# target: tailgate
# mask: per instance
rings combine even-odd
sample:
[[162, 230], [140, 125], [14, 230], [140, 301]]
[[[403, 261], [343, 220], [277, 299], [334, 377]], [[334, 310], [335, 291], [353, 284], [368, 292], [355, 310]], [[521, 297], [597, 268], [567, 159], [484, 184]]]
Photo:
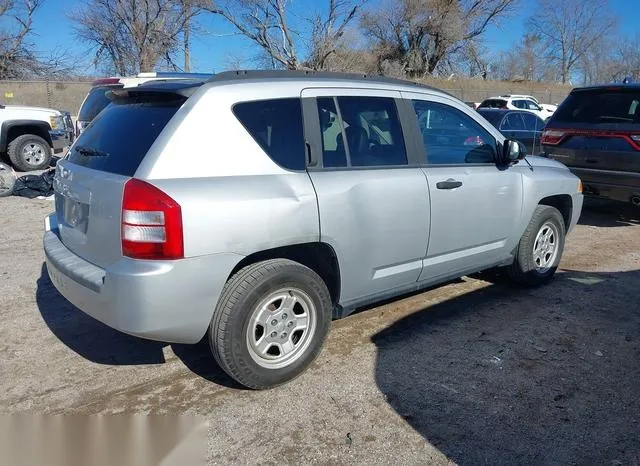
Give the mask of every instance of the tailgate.
[[74, 164], [66, 160], [60, 160], [57, 165], [54, 183], [56, 212], [60, 237], [63, 244], [77, 255], [98, 266], [105, 267], [122, 258], [121, 245], [121, 208], [123, 188], [129, 177], [91, 169]]
[[157, 138], [187, 98], [175, 93], [173, 88], [168, 91], [163, 88], [150, 90], [141, 88], [139, 92], [116, 95], [112, 103], [103, 110], [80, 136], [71, 148], [67, 158], [58, 162], [54, 184], [56, 199], [56, 210], [61, 241], [66, 247], [85, 260], [100, 267], [106, 267], [122, 258], [121, 230], [122, 202], [125, 183], [133, 177], [140, 164]]

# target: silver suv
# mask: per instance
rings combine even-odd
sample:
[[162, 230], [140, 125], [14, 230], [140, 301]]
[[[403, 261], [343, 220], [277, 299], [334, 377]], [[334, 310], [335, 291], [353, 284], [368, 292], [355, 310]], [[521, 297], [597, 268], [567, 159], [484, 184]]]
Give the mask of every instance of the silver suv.
[[195, 343], [206, 337], [220, 366], [240, 383], [253, 388], [266, 388], [288, 381], [302, 372], [319, 353], [332, 319], [342, 317], [363, 306], [489, 268], [504, 267], [515, 282], [537, 286], [551, 279], [560, 261], [566, 233], [576, 224], [582, 208], [581, 183], [563, 164], [545, 158], [525, 157], [519, 144], [508, 140], [466, 104], [436, 89], [402, 81], [340, 74], [283, 72], [236, 72], [220, 74], [206, 82], [148, 83], [135, 88], [111, 91], [112, 102], [79, 137], [66, 158], [58, 163], [55, 180], [56, 212], [47, 218], [44, 245], [49, 276], [61, 294], [83, 311], [121, 332], [166, 342]]

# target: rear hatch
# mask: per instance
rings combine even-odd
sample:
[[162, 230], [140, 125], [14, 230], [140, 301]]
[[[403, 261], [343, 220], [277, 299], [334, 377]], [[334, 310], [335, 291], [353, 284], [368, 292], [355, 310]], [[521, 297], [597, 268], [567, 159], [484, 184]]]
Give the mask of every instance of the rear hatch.
[[57, 164], [54, 186], [56, 210], [61, 241], [74, 253], [97, 266], [105, 267], [122, 258], [121, 231], [121, 211], [124, 185], [134, 174], [151, 146], [173, 116], [186, 100], [186, 96], [168, 92], [138, 92], [132, 93], [120, 90], [121, 96], [113, 100], [112, 104], [99, 114], [73, 145], [68, 156]]
[[[640, 173], [640, 87], [603, 87], [595, 88], [575, 89], [566, 99], [550, 119], [542, 135], [542, 144], [547, 155], [562, 162], [570, 167], [585, 169]], [[590, 176], [597, 177], [595, 172]]]

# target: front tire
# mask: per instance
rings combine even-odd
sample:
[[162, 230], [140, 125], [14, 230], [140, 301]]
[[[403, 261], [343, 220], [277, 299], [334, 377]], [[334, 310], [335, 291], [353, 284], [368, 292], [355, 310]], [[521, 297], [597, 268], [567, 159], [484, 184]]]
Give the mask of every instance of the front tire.
[[272, 259], [247, 266], [231, 277], [224, 287], [210, 326], [209, 340], [212, 353], [222, 369], [242, 385], [255, 389], [265, 389], [284, 383], [300, 375], [318, 355], [329, 329], [332, 312], [331, 297], [323, 280], [312, 270], [298, 263], [284, 259]]
[[510, 278], [517, 283], [529, 286], [538, 286], [546, 283], [551, 280], [557, 269], [563, 252], [565, 239], [565, 226], [563, 216], [555, 207], [540, 205], [536, 208], [527, 228], [524, 233], [519, 243], [514, 262], [507, 269]]
[[7, 153], [15, 169], [21, 171], [30, 171], [43, 169], [49, 167], [52, 158], [51, 149], [47, 141], [37, 135], [25, 134], [18, 137], [11, 141], [7, 149]]

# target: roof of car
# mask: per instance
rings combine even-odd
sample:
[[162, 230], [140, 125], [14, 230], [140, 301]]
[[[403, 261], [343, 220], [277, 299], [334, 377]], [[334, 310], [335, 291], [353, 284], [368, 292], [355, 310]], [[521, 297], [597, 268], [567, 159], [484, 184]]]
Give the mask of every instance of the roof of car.
[[381, 84], [393, 87], [402, 87], [427, 90], [449, 95], [442, 90], [426, 85], [420, 83], [377, 75], [373, 75], [350, 73], [344, 73], [308, 70], [239, 70], [219, 73], [212, 76], [207, 82], [210, 83], [226, 83], [244, 81], [272, 81], [279, 80], [313, 81], [317, 83], [340, 81], [348, 85], [359, 84], [364, 84], [368, 86], [372, 84]]
[[594, 90], [636, 90], [640, 89], [640, 82], [633, 82], [629, 83], [616, 83], [602, 84], [587, 86], [573, 88], [571, 92], [576, 92]]
[[533, 113], [533, 112], [525, 110], [519, 109], [508, 109], [500, 108], [484, 107], [480, 107], [476, 110], [481, 113], [485, 112], [500, 113], [520, 113], [537, 116]]

